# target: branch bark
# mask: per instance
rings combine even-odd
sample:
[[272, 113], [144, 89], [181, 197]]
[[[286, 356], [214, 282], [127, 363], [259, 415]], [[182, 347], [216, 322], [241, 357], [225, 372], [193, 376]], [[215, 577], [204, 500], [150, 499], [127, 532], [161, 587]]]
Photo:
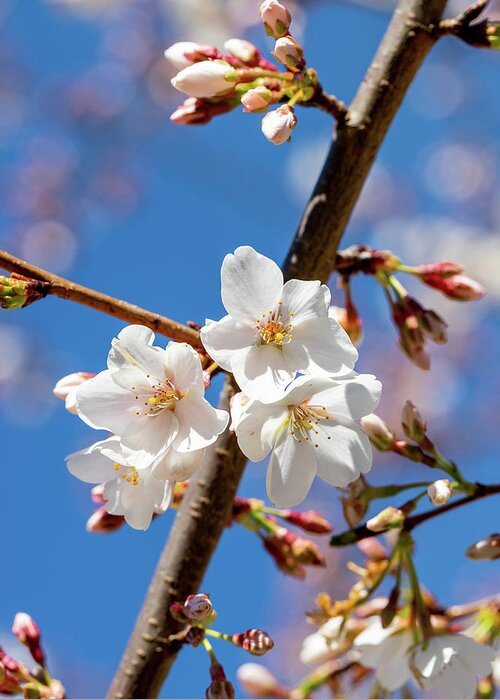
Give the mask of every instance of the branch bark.
[[199, 333], [194, 329], [134, 305], [78, 284], [42, 269], [12, 255], [0, 249], [0, 268], [11, 272], [42, 281], [49, 284], [48, 294], [84, 305], [120, 319], [128, 323], [145, 325], [155, 332], [179, 342], [185, 342], [195, 347], [200, 347]]
[[[378, 51], [350, 108], [347, 121], [337, 125], [337, 131], [318, 182], [308, 203], [283, 267], [286, 278], [317, 279], [326, 282], [335, 266], [337, 247], [385, 135], [418, 69], [436, 40], [434, 30], [445, 8], [446, 0], [401, 0]], [[237, 447], [234, 434], [226, 432], [218, 441], [188, 490], [177, 516], [126, 650], [109, 691], [109, 698], [148, 698], [157, 696], [179, 649], [168, 644], [168, 637], [180, 629], [168, 612], [170, 604], [198, 591], [212, 554], [225, 526], [246, 460]], [[227, 409], [233, 390], [227, 379], [222, 395], [221, 406]]]

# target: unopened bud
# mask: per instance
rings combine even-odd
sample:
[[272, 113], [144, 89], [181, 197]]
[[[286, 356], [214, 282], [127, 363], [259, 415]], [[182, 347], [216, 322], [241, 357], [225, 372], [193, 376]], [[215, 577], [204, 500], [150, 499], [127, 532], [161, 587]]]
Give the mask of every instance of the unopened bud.
[[196, 648], [202, 642], [205, 637], [205, 631], [202, 627], [194, 626], [189, 628], [189, 629], [186, 633], [185, 642]]
[[243, 106], [243, 112], [248, 113], [257, 113], [266, 110], [273, 101], [273, 93], [266, 86], [258, 86], [247, 91], [241, 98], [241, 102]]
[[275, 145], [281, 145], [290, 139], [292, 131], [296, 127], [297, 121], [293, 108], [287, 105], [284, 105], [274, 110], [269, 112], [263, 117], [261, 126], [262, 132], [267, 139]]
[[426, 309], [419, 320], [421, 329], [426, 336], [431, 340], [437, 344], [447, 344], [448, 338], [447, 329], [448, 325], [444, 319], [432, 309]]
[[15, 616], [11, 632], [15, 635], [19, 642], [28, 648], [35, 662], [43, 666], [45, 665], [45, 656], [41, 646], [41, 632], [36, 622], [26, 613], [20, 612]]
[[290, 70], [294, 72], [300, 72], [305, 66], [304, 53], [302, 48], [298, 42], [290, 36], [285, 36], [277, 39], [273, 53], [277, 60], [284, 65]]
[[184, 604], [184, 611], [188, 619], [195, 620], [202, 620], [210, 616], [213, 612], [213, 607], [209, 595], [202, 593], [188, 596]]
[[106, 534], [120, 529], [125, 524], [125, 518], [120, 515], [115, 515], [108, 513], [104, 506], [96, 510], [88, 519], [86, 525], [86, 531], [93, 534]]
[[11, 310], [25, 307], [45, 297], [48, 293], [50, 289], [50, 284], [37, 280], [25, 277], [21, 275], [12, 274], [11, 277], [0, 276], [0, 308]]
[[93, 502], [98, 505], [103, 505], [106, 503], [106, 499], [104, 497], [104, 491], [107, 483], [102, 483], [98, 484], [91, 489], [91, 497]]
[[30, 682], [31, 683], [26, 683], [23, 687], [23, 698], [29, 698], [34, 699], [41, 698], [41, 692], [38, 685]]
[[266, 632], [257, 628], [250, 629], [241, 634], [235, 634], [232, 638], [232, 643], [253, 655], [262, 656], [271, 650], [274, 646], [274, 642]]
[[189, 621], [186, 615], [184, 608], [184, 604], [177, 601], [169, 605], [169, 611], [171, 615], [176, 621], [185, 623]]
[[468, 547], [466, 551], [466, 556], [471, 559], [478, 560], [494, 560], [500, 558], [500, 534], [496, 533], [483, 539]]
[[279, 517], [309, 533], [320, 534], [328, 534], [333, 531], [332, 525], [323, 517], [315, 511], [310, 511], [302, 512], [286, 509], [281, 511]]
[[233, 101], [221, 99], [217, 101], [212, 102], [208, 100], [190, 97], [171, 114], [170, 119], [173, 123], [180, 125], [201, 125], [209, 123], [213, 117], [230, 112], [236, 105]]
[[461, 301], [471, 301], [481, 299], [485, 293], [485, 289], [476, 281], [464, 275], [459, 274], [444, 278], [438, 275], [421, 275], [422, 281], [429, 286], [436, 289], [449, 298]]
[[285, 36], [288, 32], [291, 21], [291, 15], [286, 7], [276, 0], [264, 0], [260, 7], [260, 16], [267, 34], [276, 38]]
[[408, 438], [414, 440], [418, 445], [426, 435], [427, 423], [421, 416], [414, 404], [410, 401], [407, 400], [402, 412], [402, 427], [405, 434]]
[[358, 549], [369, 559], [376, 562], [380, 561], [384, 561], [389, 558], [389, 554], [387, 550], [377, 537], [369, 537], [361, 540], [357, 543]]
[[389, 506], [383, 510], [377, 515], [367, 521], [366, 526], [368, 530], [375, 532], [382, 532], [388, 529], [400, 528], [403, 526], [405, 518], [403, 511], [395, 507]]
[[220, 58], [220, 52], [214, 46], [204, 45], [189, 41], [183, 41], [181, 42], [176, 42], [165, 50], [164, 56], [177, 70], [181, 70], [197, 62], [212, 59]]
[[178, 90], [192, 97], [203, 98], [209, 98], [224, 94], [232, 90], [237, 79], [237, 76], [233, 68], [227, 63], [223, 61], [203, 61], [189, 66], [181, 70], [171, 81], [172, 85]]
[[437, 276], [443, 278], [451, 277], [459, 274], [463, 272], [464, 266], [457, 263], [446, 261], [440, 261], [442, 262], [431, 264], [426, 264], [420, 265], [414, 268], [413, 272], [423, 279], [427, 276]]
[[262, 537], [261, 540], [264, 547], [274, 560], [279, 570], [288, 575], [292, 576], [301, 580], [305, 579], [306, 573], [305, 567], [299, 564], [288, 548], [283, 547], [282, 542], [278, 541], [275, 537], [271, 536], [272, 537]]
[[365, 416], [361, 419], [361, 424], [364, 431], [374, 446], [381, 451], [386, 451], [391, 449], [395, 440], [395, 436], [388, 424], [376, 414], [372, 413]]
[[219, 699], [230, 699], [235, 698], [235, 693], [233, 685], [226, 679], [222, 680], [214, 680], [206, 691], [206, 698]]
[[361, 343], [363, 336], [363, 327], [362, 320], [354, 304], [350, 303], [346, 308], [334, 306], [330, 306], [328, 312], [329, 317], [337, 321], [341, 327], [345, 330], [353, 344], [357, 346]]
[[259, 56], [259, 51], [251, 42], [237, 38], [228, 39], [224, 44], [224, 48], [227, 52], [240, 61], [245, 64], [252, 66], [258, 62]]
[[308, 566], [326, 566], [326, 561], [316, 544], [311, 541], [301, 537], [294, 537], [291, 546], [292, 553], [298, 563]]
[[431, 503], [436, 506], [441, 506], [447, 503], [452, 494], [452, 490], [448, 479], [442, 479], [430, 484], [427, 490]]
[[77, 415], [77, 410], [76, 391], [79, 386], [95, 376], [95, 373], [81, 372], [76, 372], [62, 377], [56, 384], [53, 389], [53, 394], [58, 398], [65, 401], [65, 406], [68, 411], [73, 414]]
[[52, 679], [50, 683], [50, 700], [63, 700], [66, 696], [65, 688], [60, 681], [56, 679]]

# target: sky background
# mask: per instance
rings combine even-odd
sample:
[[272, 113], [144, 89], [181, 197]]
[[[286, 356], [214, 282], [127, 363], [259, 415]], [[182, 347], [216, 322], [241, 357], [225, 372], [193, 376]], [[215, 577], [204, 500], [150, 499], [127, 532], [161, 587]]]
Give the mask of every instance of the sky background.
[[[105, 0], [3, 1], [0, 10], [0, 243], [3, 248], [79, 282], [182, 321], [222, 316], [218, 273], [223, 256], [244, 243], [281, 262], [320, 167], [332, 131], [328, 115], [311, 110], [297, 110], [299, 121], [291, 142], [277, 149], [262, 138], [259, 117], [233, 112], [202, 128], [175, 127], [167, 116], [182, 99], [168, 84], [173, 73], [161, 54], [175, 40], [221, 41], [232, 36], [246, 36], [265, 50], [272, 46], [256, 23], [258, 0]], [[498, 473], [500, 246], [498, 239], [500, 208], [498, 53], [475, 50], [448, 38], [438, 45], [412, 87], [386, 141], [344, 239], [345, 246], [358, 242], [391, 249], [410, 264], [449, 259], [459, 261], [488, 287], [488, 297], [479, 304], [450, 303], [424, 287], [411, 286], [421, 301], [437, 309], [450, 323], [450, 344], [433, 348], [431, 373], [422, 373], [399, 354], [383, 296], [370, 279], [355, 279], [352, 290], [366, 326], [358, 370], [377, 373], [386, 388], [379, 413], [396, 425], [404, 401], [411, 398], [429, 420], [431, 434], [444, 454], [457, 460], [470, 480], [498, 481]], [[174, 515], [168, 512], [145, 533], [125, 528], [109, 536], [87, 534], [84, 525], [92, 510], [88, 487], [67, 474], [63, 457], [95, 441], [96, 435], [50, 394], [57, 378], [74, 371], [101, 371], [111, 340], [123, 324], [91, 310], [51, 298], [20, 312], [0, 315], [0, 444], [2, 448], [2, 497], [0, 525], [6, 551], [0, 585], [0, 639], [13, 655], [17, 648], [8, 637], [12, 618], [19, 609], [31, 613], [41, 625], [53, 673], [64, 681], [69, 697], [102, 697], [124, 648]], [[278, 646], [265, 660], [284, 682], [294, 682], [308, 671], [296, 659], [301, 639], [310, 632], [303, 615], [321, 589], [342, 597], [354, 578], [344, 572], [347, 553], [329, 552], [326, 540], [320, 543], [330, 562], [326, 570], [309, 572], [305, 584], [282, 576], [251, 534], [236, 525], [225, 532], [202, 587], [212, 595], [221, 631], [234, 632], [257, 626], [268, 630]], [[361, 4], [327, 1], [303, 4], [295, 13], [293, 28], [326, 89], [350, 100], [385, 30], [389, 14]], [[497, 562], [470, 562], [462, 555], [467, 545], [498, 528], [494, 499], [475, 504], [417, 530], [417, 566], [423, 581], [446, 605], [493, 593]], [[170, 697], [200, 697], [209, 681], [204, 650], [188, 648], [180, 656], [162, 693]], [[431, 478], [424, 469], [385, 455], [376, 455], [370, 481], [379, 483]], [[334, 491], [317, 482], [302, 508], [318, 508], [340, 532], [344, 526]], [[239, 494], [265, 497], [265, 464], [248, 466]], [[239, 664], [252, 660], [241, 651], [218, 644], [219, 657], [233, 681]], [[218, 386], [212, 386], [208, 397], [216, 403]], [[342, 302], [332, 279], [334, 301]]]

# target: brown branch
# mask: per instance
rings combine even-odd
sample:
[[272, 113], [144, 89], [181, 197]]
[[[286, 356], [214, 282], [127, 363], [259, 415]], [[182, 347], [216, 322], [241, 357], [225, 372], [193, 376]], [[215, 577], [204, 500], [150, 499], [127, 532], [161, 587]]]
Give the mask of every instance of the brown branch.
[[50, 286], [45, 293], [84, 305], [122, 320], [128, 323], [145, 325], [155, 332], [179, 342], [185, 342], [196, 347], [200, 345], [199, 334], [196, 330], [165, 317], [151, 312], [129, 303], [80, 285], [44, 270], [12, 255], [5, 251], [0, 250], [0, 268], [10, 272], [42, 281]]
[[[315, 189], [306, 208], [283, 268], [286, 278], [317, 279], [326, 282], [334, 269], [337, 247], [383, 139], [415, 74], [435, 41], [432, 30], [440, 19], [447, 0], [401, 0], [377, 54], [349, 110], [349, 120], [337, 125], [337, 134]], [[109, 691], [109, 696], [119, 698], [148, 698], [157, 696], [178, 651], [168, 646], [167, 638], [180, 629], [168, 612], [170, 604], [198, 590], [211, 557], [229, 516], [233, 499], [243, 472], [246, 460], [237, 447], [234, 434], [226, 432], [219, 440], [186, 493], [122, 660]], [[233, 389], [227, 379], [220, 404], [227, 408]]]
[[[476, 492], [460, 499], [450, 501], [445, 505], [407, 518], [404, 523], [404, 530], [408, 532], [427, 521], [468, 504], [486, 497], [500, 493], [500, 485], [486, 485], [478, 484]], [[378, 536], [382, 532], [375, 532], [369, 529], [364, 524], [340, 534], [332, 537], [330, 542], [332, 546], [348, 546], [370, 537]]]

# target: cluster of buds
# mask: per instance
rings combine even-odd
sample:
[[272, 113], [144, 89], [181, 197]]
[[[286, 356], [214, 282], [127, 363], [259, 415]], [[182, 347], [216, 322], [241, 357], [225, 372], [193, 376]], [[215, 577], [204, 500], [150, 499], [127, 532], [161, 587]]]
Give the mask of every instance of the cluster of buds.
[[399, 345], [408, 358], [420, 369], [426, 370], [430, 369], [430, 358], [426, 341], [442, 344], [447, 342], [447, 325], [444, 319], [433, 310], [424, 307], [408, 293], [395, 274], [401, 272], [411, 274], [425, 284], [437, 290], [450, 299], [462, 301], [472, 301], [481, 299], [484, 295], [484, 289], [479, 283], [463, 274], [463, 266], [456, 263], [445, 261], [434, 264], [427, 264], [412, 267], [404, 264], [389, 251], [380, 251], [361, 245], [355, 245], [337, 254], [336, 268], [340, 275], [341, 285], [346, 293], [345, 309], [335, 311], [336, 317], [349, 335], [354, 343], [359, 342], [361, 331], [361, 319], [352, 301], [349, 283], [351, 276], [360, 273], [373, 276], [384, 289], [391, 308], [392, 319], [399, 332]]
[[48, 293], [50, 289], [50, 284], [42, 281], [33, 279], [16, 274], [12, 274], [11, 277], [0, 276], [0, 307], [7, 310], [23, 308], [45, 297]]
[[289, 140], [297, 121], [294, 109], [295, 104], [315, 104], [321, 108], [334, 113], [328, 105], [328, 100], [337, 103], [335, 99], [324, 96], [314, 70], [307, 69], [303, 49], [290, 34], [291, 15], [286, 7], [277, 0], [263, 0], [260, 9], [260, 16], [267, 34], [275, 39], [273, 55], [285, 70], [281, 72], [276, 64], [267, 60], [255, 46], [246, 40], [234, 38], [225, 42], [223, 52], [216, 47], [187, 42], [176, 42], [165, 51], [165, 57], [179, 71], [171, 81], [174, 87], [189, 96], [170, 117], [173, 123], [195, 125], [206, 124], [214, 117], [228, 112], [242, 104], [244, 113], [264, 113], [273, 105], [283, 103], [262, 118], [262, 132], [271, 143], [279, 145]]
[[175, 620], [184, 626], [180, 633], [172, 636], [170, 640], [197, 647], [201, 646], [208, 652], [211, 661], [210, 670], [211, 683], [206, 692], [206, 698], [234, 698], [234, 689], [232, 685], [227, 679], [223, 668], [216, 656], [208, 638], [217, 639], [228, 642], [255, 656], [262, 656], [268, 652], [274, 647], [274, 643], [267, 632], [256, 628], [248, 629], [241, 633], [230, 634], [222, 633], [213, 629], [212, 625], [216, 618], [216, 614], [208, 594], [201, 593], [188, 596], [184, 602], [175, 602], [170, 607], [170, 613]]
[[16, 614], [12, 628], [12, 632], [19, 642], [27, 648], [36, 665], [34, 669], [29, 668], [6, 653], [4, 649], [0, 646], [0, 695], [21, 695], [27, 698], [50, 698], [59, 699], [65, 697], [65, 691], [60, 681], [53, 679], [50, 675], [46, 665], [46, 656], [41, 644], [41, 633], [37, 624], [28, 614], [21, 612]]

